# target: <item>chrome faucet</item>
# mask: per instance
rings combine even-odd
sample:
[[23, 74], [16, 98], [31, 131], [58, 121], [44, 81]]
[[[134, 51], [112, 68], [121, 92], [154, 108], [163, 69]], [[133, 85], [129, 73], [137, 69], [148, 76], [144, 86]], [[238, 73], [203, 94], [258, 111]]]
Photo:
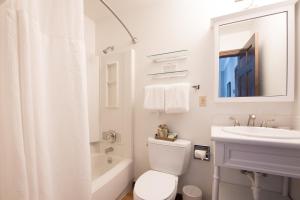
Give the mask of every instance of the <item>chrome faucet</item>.
[[234, 124], [232, 125], [236, 126], [240, 126], [240, 124], [239, 120], [234, 117], [231, 116], [229, 119], [233, 121]]
[[270, 120], [266, 120], [262, 121], [260, 127], [263, 127], [268, 128], [269, 127], [269, 123], [276, 121], [274, 120], [276, 119], [272, 119]]
[[256, 115], [254, 114], [250, 114], [248, 120], [247, 126], [255, 126]]

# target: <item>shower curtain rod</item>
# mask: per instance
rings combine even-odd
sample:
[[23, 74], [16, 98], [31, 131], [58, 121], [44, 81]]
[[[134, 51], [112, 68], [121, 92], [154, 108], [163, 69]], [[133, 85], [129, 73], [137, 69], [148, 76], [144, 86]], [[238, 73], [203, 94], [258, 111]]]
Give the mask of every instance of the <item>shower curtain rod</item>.
[[132, 35], [132, 34], [123, 22], [119, 17], [112, 9], [113, 8], [110, 8], [108, 4], [106, 4], [104, 0], [98, 0], [115, 16], [115, 17], [120, 23], [124, 28], [131, 38], [132, 43], [135, 44], [137, 43], [137, 38]]

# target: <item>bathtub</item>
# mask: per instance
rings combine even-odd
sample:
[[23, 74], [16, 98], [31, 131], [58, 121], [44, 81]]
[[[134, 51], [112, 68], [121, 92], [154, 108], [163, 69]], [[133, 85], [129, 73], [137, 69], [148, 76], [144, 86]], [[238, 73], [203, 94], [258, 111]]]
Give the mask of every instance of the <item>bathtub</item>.
[[115, 156], [108, 156], [104, 154], [93, 154], [92, 157], [92, 200], [115, 200], [119, 199], [124, 195], [126, 191], [131, 185], [133, 178], [133, 168], [132, 159], [128, 159]]

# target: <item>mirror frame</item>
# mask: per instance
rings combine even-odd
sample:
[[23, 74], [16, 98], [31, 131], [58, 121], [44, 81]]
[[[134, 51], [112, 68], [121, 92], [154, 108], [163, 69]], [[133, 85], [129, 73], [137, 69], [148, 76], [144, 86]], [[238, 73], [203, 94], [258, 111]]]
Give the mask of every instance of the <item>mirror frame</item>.
[[[214, 92], [215, 102], [219, 103], [224, 102], [294, 102], [295, 78], [295, 5], [298, 0], [290, 0], [274, 4], [257, 7], [249, 9], [239, 12], [218, 17], [212, 18], [212, 22], [214, 30], [214, 88]], [[219, 26], [226, 24], [231, 23], [242, 21], [274, 14], [280, 13], [283, 12], [287, 12], [287, 64], [287, 96], [272, 96], [234, 97], [219, 97]]]

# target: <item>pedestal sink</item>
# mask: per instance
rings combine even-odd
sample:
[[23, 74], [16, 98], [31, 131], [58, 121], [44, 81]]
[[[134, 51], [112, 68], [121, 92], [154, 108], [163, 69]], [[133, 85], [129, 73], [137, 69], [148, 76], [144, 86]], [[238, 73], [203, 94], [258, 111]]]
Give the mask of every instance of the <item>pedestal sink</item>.
[[[259, 172], [262, 173], [271, 174], [288, 177], [300, 178], [300, 132], [291, 130], [290, 130], [256, 127], [223, 127], [213, 126], [211, 130], [211, 137], [215, 147], [214, 150], [214, 170], [213, 193], [213, 200], [218, 200], [219, 180], [220, 167], [224, 167], [250, 171], [255, 173]], [[260, 190], [256, 184], [252, 188], [255, 200], [259, 199], [258, 191]]]

